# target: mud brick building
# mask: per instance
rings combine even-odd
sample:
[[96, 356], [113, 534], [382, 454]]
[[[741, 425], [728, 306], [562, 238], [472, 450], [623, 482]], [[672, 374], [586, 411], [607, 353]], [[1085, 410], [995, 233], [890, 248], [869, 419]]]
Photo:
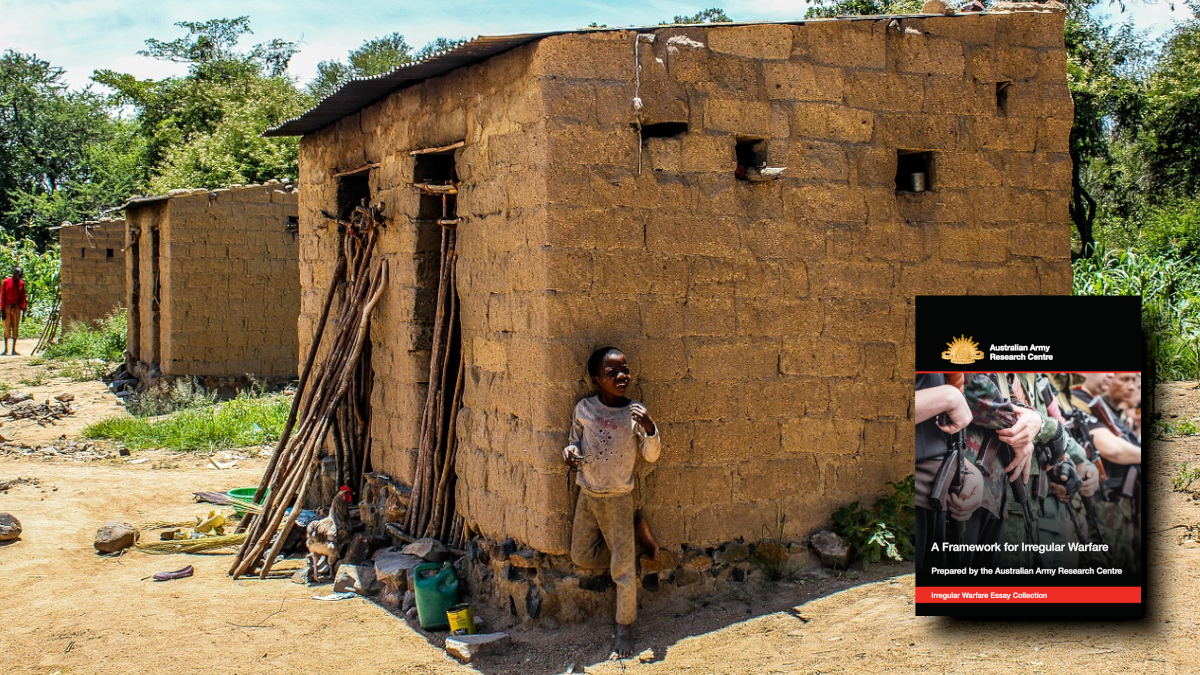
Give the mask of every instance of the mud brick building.
[[163, 376], [236, 379], [251, 375], [262, 379], [296, 377], [298, 353], [296, 330], [300, 293], [297, 230], [297, 193], [293, 185], [278, 183], [212, 190], [173, 190], [168, 195], [130, 198], [123, 207], [126, 215], [126, 278], [128, 317], [127, 368], [144, 382]]
[[103, 318], [126, 303], [125, 280], [125, 222], [120, 219], [103, 219], [77, 224], [66, 224], [58, 230], [61, 260], [60, 285], [62, 297], [60, 313], [63, 326], [68, 327], [75, 323], [90, 323]]
[[592, 348], [613, 343], [630, 354], [637, 391], [662, 429], [663, 457], [640, 478], [640, 505], [661, 543], [674, 550], [756, 539], [786, 516], [786, 537], [801, 537], [828, 523], [831, 511], [852, 501], [872, 499], [912, 470], [913, 296], [920, 294], [1069, 294], [1070, 100], [1061, 12], [855, 18], [797, 23], [593, 30], [478, 39], [453, 51], [376, 78], [357, 81], [270, 133], [301, 136], [301, 349], [306, 349], [337, 258], [337, 235], [324, 214], [364, 197], [392, 218], [381, 244], [393, 276], [373, 321], [373, 466], [405, 483], [411, 482], [428, 370], [430, 312], [439, 211], [413, 184], [437, 178], [457, 181], [458, 288], [466, 380], [458, 427], [457, 504], [471, 532], [554, 556], [567, 553], [572, 503], [561, 453], [575, 400], [591, 391], [583, 365]]

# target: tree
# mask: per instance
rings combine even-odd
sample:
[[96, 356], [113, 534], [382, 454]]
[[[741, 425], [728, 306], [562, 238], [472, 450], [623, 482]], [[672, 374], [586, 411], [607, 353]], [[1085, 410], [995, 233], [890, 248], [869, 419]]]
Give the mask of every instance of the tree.
[[725, 12], [722, 8], [708, 8], [691, 15], [677, 15], [669, 22], [661, 22], [660, 25], [680, 24], [702, 24], [729, 23], [733, 21]]
[[288, 63], [297, 50], [296, 43], [276, 38], [241, 52], [236, 46], [242, 37], [252, 33], [247, 17], [199, 22], [180, 22], [176, 25], [187, 30], [186, 36], [167, 41], [150, 38], [140, 53], [154, 58], [188, 64], [188, 75], [157, 80], [140, 80], [132, 75], [105, 70], [95, 72], [93, 80], [114, 90], [113, 103], [134, 108], [137, 133], [143, 143], [141, 178], [156, 192], [182, 187], [218, 187], [298, 175], [298, 140], [260, 137], [264, 130], [300, 113], [312, 103], [286, 75]]
[[1192, 19], [1179, 24], [1165, 40], [1160, 57], [1148, 77], [1143, 125], [1144, 132], [1142, 147], [1146, 161], [1147, 179], [1152, 201], [1160, 201], [1180, 195], [1193, 195], [1200, 186], [1200, 1], [1192, 0], [1188, 3], [1193, 13]]
[[809, 6], [804, 18], [830, 18], [838, 16], [895, 14], [918, 13], [922, 10], [923, 0], [805, 0]]
[[429, 58], [464, 44], [467, 40], [455, 40], [439, 37], [414, 53], [401, 33], [393, 33], [387, 36], [367, 40], [358, 48], [349, 52], [347, 62], [332, 60], [319, 62], [317, 75], [308, 86], [309, 93], [319, 100], [327, 97], [351, 79], [376, 76], [390, 72], [401, 66]]
[[12, 236], [28, 237], [43, 249], [53, 238], [48, 228], [65, 220], [79, 221], [99, 216], [99, 208], [112, 204], [113, 194], [126, 195], [136, 184], [135, 172], [129, 171], [137, 155], [137, 142], [130, 138], [128, 124], [109, 116], [103, 98], [87, 90], [72, 92], [66, 88], [63, 71], [34, 56], [7, 50], [0, 58], [0, 226]]
[[1149, 54], [1137, 35], [1128, 25], [1114, 29], [1093, 18], [1090, 12], [1098, 0], [1085, 0], [1073, 3], [1068, 7], [1064, 38], [1068, 56], [1067, 79], [1074, 103], [1074, 119], [1070, 139], [1070, 152], [1072, 160], [1072, 193], [1070, 215], [1081, 240], [1080, 256], [1090, 256], [1094, 250], [1094, 226], [1100, 207], [1127, 213], [1134, 209], [1142, 193], [1130, 171], [1130, 163], [1117, 160], [1121, 150], [1135, 135], [1142, 104], [1140, 73]]

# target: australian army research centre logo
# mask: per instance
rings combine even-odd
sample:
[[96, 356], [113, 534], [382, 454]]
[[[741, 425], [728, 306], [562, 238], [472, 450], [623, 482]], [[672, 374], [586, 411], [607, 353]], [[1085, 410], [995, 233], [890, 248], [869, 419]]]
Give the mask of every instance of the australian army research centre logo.
[[969, 365], [979, 360], [987, 358], [992, 361], [1049, 361], [1054, 360], [1054, 356], [1050, 353], [1050, 345], [1004, 344], [993, 344], [989, 345], [990, 357], [980, 350], [980, 345], [971, 337], [961, 336], [946, 344], [948, 349], [941, 354], [941, 358], [957, 365]]
[[985, 354], [979, 350], [979, 345], [971, 338], [961, 336], [946, 344], [949, 348], [941, 354], [942, 359], [949, 360], [952, 364], [965, 365], [971, 364], [976, 361], [984, 358]]

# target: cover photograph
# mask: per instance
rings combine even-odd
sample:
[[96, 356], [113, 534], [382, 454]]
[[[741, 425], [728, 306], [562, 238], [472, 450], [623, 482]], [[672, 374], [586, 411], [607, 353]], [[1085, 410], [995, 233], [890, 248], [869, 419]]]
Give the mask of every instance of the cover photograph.
[[[1140, 324], [1140, 298], [1035, 296], [981, 297], [921, 296], [916, 299], [915, 448], [916, 508], [916, 611], [918, 615], [993, 618], [1015, 617], [1112, 618], [1142, 616], [1145, 588], [1143, 461], [1141, 422], [1150, 378], [1143, 373], [1144, 350]], [[1103, 330], [1095, 330], [1098, 322], [1078, 323], [1069, 317], [1104, 317]]]

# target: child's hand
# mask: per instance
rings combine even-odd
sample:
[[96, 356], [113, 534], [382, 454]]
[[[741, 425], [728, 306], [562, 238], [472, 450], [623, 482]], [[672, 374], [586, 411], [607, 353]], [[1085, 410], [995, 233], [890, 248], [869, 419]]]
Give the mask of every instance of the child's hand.
[[584, 457], [577, 446], [573, 445], [569, 445], [562, 450], [564, 461], [573, 467], [578, 468]]
[[647, 410], [642, 404], [636, 402], [631, 404], [630, 409], [631, 418], [642, 426], [643, 430], [649, 435], [655, 435], [656, 427]]

